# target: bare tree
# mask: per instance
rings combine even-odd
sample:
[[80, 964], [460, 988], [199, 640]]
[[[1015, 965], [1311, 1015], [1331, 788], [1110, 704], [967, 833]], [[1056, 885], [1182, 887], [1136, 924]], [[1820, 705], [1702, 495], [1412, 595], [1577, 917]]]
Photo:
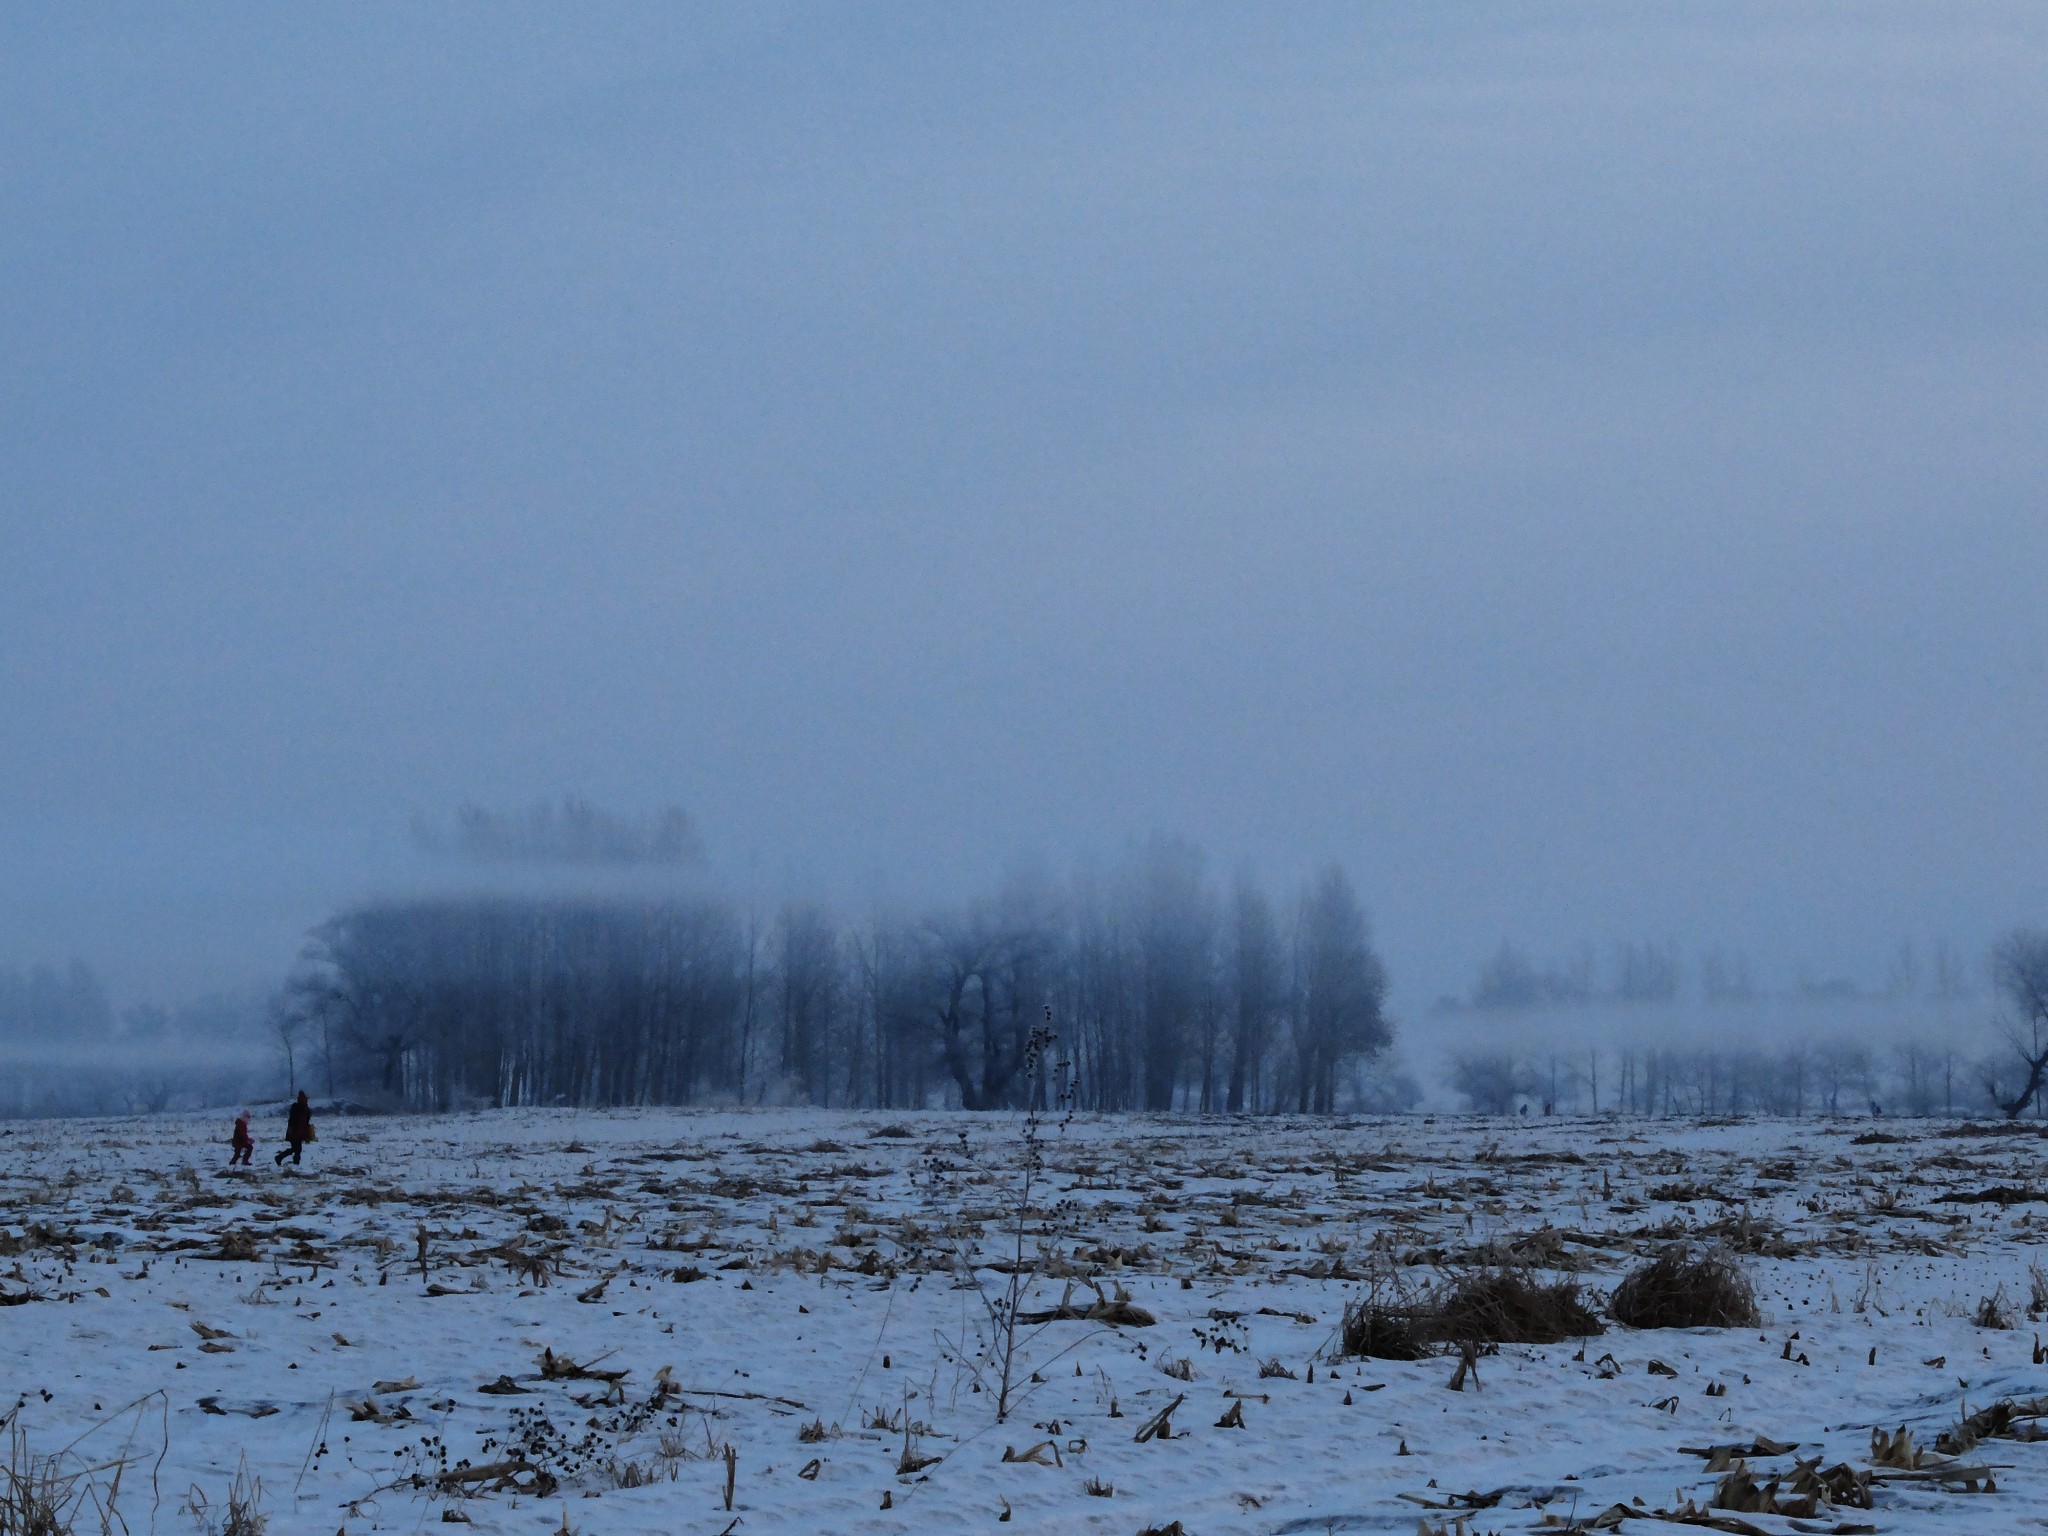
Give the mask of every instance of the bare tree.
[[295, 997], [289, 993], [282, 993], [272, 998], [266, 1010], [266, 1022], [277, 1039], [286, 1069], [288, 1092], [296, 1093], [298, 1086], [296, 1071], [297, 1042], [308, 1021], [306, 1013], [297, 1006]]
[[778, 914], [775, 933], [780, 1029], [780, 1067], [786, 1079], [800, 1090], [807, 1102], [826, 1103], [831, 1077], [829, 1055], [835, 1036], [841, 1002], [841, 957], [837, 925], [823, 907], [813, 903], [787, 903]]
[[1282, 1002], [1282, 953], [1271, 904], [1246, 867], [1238, 873], [1232, 896], [1229, 977], [1234, 1030], [1232, 1062], [1226, 1104], [1228, 1112], [1237, 1113], [1256, 1105], [1259, 1081]]
[[1313, 882], [1303, 899], [1301, 913], [1302, 978], [1299, 1109], [1303, 1112], [1332, 1113], [1339, 1066], [1346, 1058], [1378, 1052], [1392, 1042], [1392, 1030], [1382, 1011], [1388, 983], [1383, 966], [1372, 949], [1365, 915], [1346, 875], [1334, 864]]
[[1908, 1041], [1894, 1048], [1895, 1074], [1906, 1112], [1919, 1118], [1933, 1113], [1940, 1084], [1942, 1054], [1922, 1041]]
[[1944, 938], [1936, 941], [1933, 959], [1932, 978], [1932, 989], [1935, 996], [1944, 999], [1958, 999], [1970, 995], [1970, 986], [1967, 968], [1960, 952], [1948, 939]]
[[1456, 1055], [1451, 1062], [1450, 1082], [1454, 1090], [1465, 1096], [1475, 1111], [1482, 1113], [1507, 1113], [1513, 1109], [1519, 1090], [1520, 1078], [1514, 1058], [1506, 1052], [1482, 1052]]
[[1203, 1011], [1211, 998], [1214, 916], [1211, 900], [1203, 881], [1203, 856], [1194, 845], [1182, 839], [1154, 835], [1140, 851], [1135, 872], [1139, 971], [1139, 1036], [1144, 1108], [1157, 1111], [1172, 1110], [1187, 1061], [1188, 1047], [1197, 1040]]
[[1838, 1038], [1824, 1041], [1814, 1053], [1813, 1063], [1819, 1089], [1829, 1115], [1842, 1114], [1842, 1097], [1847, 1094], [1850, 1100], [1850, 1113], [1859, 1112], [1863, 1107], [1873, 1080], [1873, 1065], [1868, 1048], [1856, 1041]]
[[1911, 938], [1900, 939], [1889, 962], [1885, 992], [1889, 997], [1912, 997], [1919, 993], [1921, 982], [1921, 969], [1917, 949]]
[[2017, 930], [1995, 945], [1991, 959], [1992, 978], [2010, 1010], [2000, 1023], [2025, 1075], [2016, 1094], [2002, 1094], [1995, 1078], [1987, 1074], [1985, 1087], [2006, 1117], [2015, 1119], [2035, 1101], [2048, 1068], [2048, 931]]
[[1002, 902], [984, 905], [967, 914], [932, 918], [925, 927], [925, 1009], [936, 1028], [938, 1058], [959, 1092], [963, 1109], [999, 1109], [1022, 1091], [1031, 1102], [1034, 1082], [1027, 1060], [1035, 1019], [1047, 1007], [1047, 976], [1053, 943], [1047, 912], [1033, 906], [1039, 893], [1014, 884]]

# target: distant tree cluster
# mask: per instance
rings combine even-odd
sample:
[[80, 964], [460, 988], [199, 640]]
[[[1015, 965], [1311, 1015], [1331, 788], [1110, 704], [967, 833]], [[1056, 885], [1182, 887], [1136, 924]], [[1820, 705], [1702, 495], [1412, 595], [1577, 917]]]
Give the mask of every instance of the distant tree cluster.
[[1452, 1056], [1445, 1082], [1479, 1112], [1498, 1113], [1549, 1106], [1561, 1113], [1612, 1112], [1652, 1116], [1717, 1116], [1887, 1113], [1914, 1116], [1981, 1113], [1995, 1109], [1992, 1084], [2010, 1075], [2012, 1065], [2001, 1057], [1975, 1058], [1950, 1045], [1918, 1040], [1882, 1050], [1855, 1038], [1792, 1041], [1776, 1049], [1706, 1047], [1688, 1044], [1557, 1050], [1541, 1047], [1471, 1049]]
[[1983, 1055], [1969, 1056], [1952, 1038], [1908, 1040], [1881, 1051], [1856, 1036], [1787, 1041], [1773, 1049], [1670, 1044], [1560, 1050], [1522, 1041], [1457, 1052], [1450, 1059], [1445, 1083], [1480, 1113], [1506, 1113], [1534, 1105], [1563, 1112], [1606, 1111], [1652, 1115], [1955, 1114], [2048, 1114], [2048, 932], [2020, 930], [2007, 935], [1992, 949], [1989, 971], [2001, 1004], [1998, 1022], [2005, 1046]]
[[1520, 948], [1505, 940], [1498, 951], [1481, 967], [1471, 989], [1470, 1006], [1485, 1010], [1521, 1010], [1589, 1003], [1597, 994], [1592, 946], [1585, 946], [1567, 962], [1539, 966]]
[[[1681, 998], [1688, 978], [1675, 944], [1632, 939], [1613, 946], [1611, 964], [1602, 971], [1591, 944], [1583, 944], [1567, 958], [1538, 961], [1522, 947], [1507, 940], [1478, 968], [1466, 997], [1441, 998], [1439, 1008], [1505, 1012], [1569, 1008], [1601, 1003], [1669, 1003]], [[1913, 941], [1902, 940], [1891, 955], [1882, 989], [1872, 990], [1844, 977], [1815, 978], [1803, 969], [1787, 995], [1804, 1001], [1829, 1002], [1925, 997], [1954, 1000], [1970, 996], [1969, 972], [1958, 950], [1946, 940], [1937, 941], [1925, 966]], [[1696, 971], [1698, 998], [1712, 1005], [1739, 1005], [1764, 1001], [1770, 994], [1759, 984], [1747, 956], [1716, 947], [1700, 955]]]
[[412, 824], [414, 843], [422, 852], [481, 864], [561, 866], [689, 866], [702, 858], [702, 846], [690, 817], [681, 808], [670, 806], [648, 817], [631, 817], [607, 811], [571, 795], [558, 802], [539, 801], [523, 813], [503, 813], [470, 803], [462, 804], [448, 827], [421, 815]]
[[1067, 882], [1019, 877], [985, 898], [949, 908], [853, 921], [815, 902], [788, 901], [764, 921], [720, 899], [592, 902], [553, 898], [380, 902], [343, 913], [315, 932], [277, 1014], [281, 1036], [334, 1090], [422, 1108], [471, 1103], [649, 1104], [712, 1100], [893, 1107], [950, 1104], [977, 1110], [1030, 1103], [1045, 1087], [1026, 1067], [1030, 1033], [1050, 1012], [1085, 1108], [1326, 1112], [1401, 1096], [1401, 1082], [1369, 1069], [1391, 1041], [1385, 976], [1352, 884], [1333, 867], [1278, 906], [1248, 873], [1219, 890], [1192, 844], [1156, 837], [1109, 872], [1084, 871]]
[[213, 1104], [278, 1086], [263, 1035], [260, 1003], [212, 995], [174, 1009], [142, 1003], [116, 1012], [99, 977], [87, 963], [75, 959], [66, 965], [0, 966], [0, 1115], [15, 1116], [127, 1112]]
[[[1591, 944], [1583, 945], [1568, 959], [1539, 964], [1517, 945], [1506, 941], [1479, 969], [1464, 1006], [1487, 1011], [1511, 1011], [1581, 1006], [1599, 1001], [1638, 1002], [1668, 1002], [1677, 996], [1682, 971], [1674, 948], [1649, 941], [1632, 941], [1617, 946], [1612, 974], [1602, 981]], [[1456, 999], [1446, 999], [1447, 1006], [1461, 1006]]]

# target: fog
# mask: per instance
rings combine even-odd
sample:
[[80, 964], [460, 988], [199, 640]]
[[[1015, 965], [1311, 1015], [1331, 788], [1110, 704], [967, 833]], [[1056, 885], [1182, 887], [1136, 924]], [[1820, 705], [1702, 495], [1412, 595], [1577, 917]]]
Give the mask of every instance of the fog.
[[0, 33], [0, 965], [89, 963], [118, 1007], [276, 986], [311, 928], [350, 903], [505, 882], [436, 851], [415, 829], [577, 795], [632, 819], [684, 808], [703, 856], [626, 881], [866, 905], [960, 900], [1027, 867], [1066, 871], [1166, 832], [1287, 892], [1336, 861], [1368, 910], [1395, 1021], [1412, 1032], [1508, 938], [1543, 956], [1634, 941], [1743, 954], [1771, 996], [1835, 976], [1876, 992], [1901, 939], [1980, 957], [1997, 933], [2048, 918], [2048, 642], [2042, 621], [2048, 398], [2048, 13], [1997, 4], [1390, 9], [1202, 6], [14, 9]]

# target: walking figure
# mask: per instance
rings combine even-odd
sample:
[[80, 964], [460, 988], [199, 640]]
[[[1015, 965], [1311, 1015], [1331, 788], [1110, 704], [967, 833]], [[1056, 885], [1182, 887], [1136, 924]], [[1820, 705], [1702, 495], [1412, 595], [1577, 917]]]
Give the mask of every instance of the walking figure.
[[274, 1161], [280, 1167], [288, 1157], [295, 1166], [301, 1163], [303, 1144], [316, 1138], [307, 1091], [301, 1090], [289, 1110], [286, 1136], [287, 1146], [276, 1154]]
[[230, 1167], [250, 1165], [255, 1143], [251, 1134], [249, 1113], [246, 1109], [238, 1112], [230, 1140], [231, 1152]]

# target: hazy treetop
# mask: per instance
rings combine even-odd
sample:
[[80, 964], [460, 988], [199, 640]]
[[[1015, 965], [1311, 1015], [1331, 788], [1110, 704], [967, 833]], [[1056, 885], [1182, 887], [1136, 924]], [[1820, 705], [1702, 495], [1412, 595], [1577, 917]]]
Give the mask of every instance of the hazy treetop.
[[0, 961], [86, 955], [117, 987], [204, 985], [278, 968], [333, 902], [413, 878], [409, 817], [579, 795], [625, 813], [688, 806], [714, 873], [767, 886], [951, 891], [1033, 853], [1056, 862], [1162, 827], [1291, 881], [1333, 855], [1357, 877], [1401, 1000], [1458, 990], [1505, 935], [1547, 955], [1630, 935], [1877, 978], [1901, 934], [1983, 940], [2048, 910], [2043, 623], [2048, 11], [2018, 4], [1667, 7], [811, 6], [11, 8], [0, 29]]
[[672, 806], [647, 817], [629, 817], [596, 806], [573, 794], [557, 802], [543, 799], [517, 815], [464, 801], [447, 825], [424, 813], [414, 815], [412, 836], [416, 849], [436, 858], [454, 858], [481, 864], [633, 867], [694, 865], [702, 856], [701, 842], [686, 811]]

